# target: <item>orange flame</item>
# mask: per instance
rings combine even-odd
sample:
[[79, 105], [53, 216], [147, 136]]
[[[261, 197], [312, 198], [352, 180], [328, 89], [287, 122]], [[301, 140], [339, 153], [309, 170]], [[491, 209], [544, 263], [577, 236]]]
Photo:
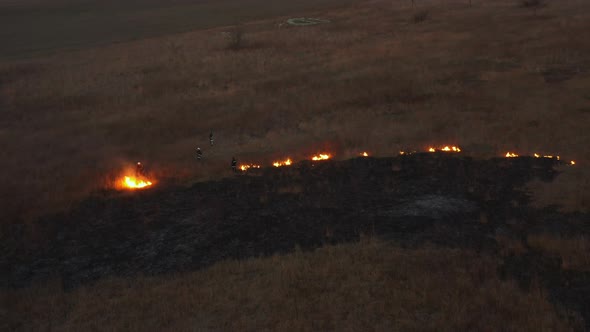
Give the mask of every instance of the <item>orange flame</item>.
[[360, 155], [364, 157], [368, 157], [370, 155], [366, 152], [362, 152]]
[[572, 160], [571, 162], [570, 160], [570, 165], [576, 165], [576, 162]]
[[330, 159], [331, 157], [331, 155], [329, 154], [318, 154], [320, 155], [313, 156], [312, 159], [313, 161], [326, 160]]
[[399, 154], [402, 155], [410, 155], [414, 153], [416, 153], [416, 151], [400, 151]]
[[293, 163], [292, 162], [290, 158], [285, 159], [287, 160], [281, 161], [277, 161], [273, 162], [273, 166], [276, 167], [289, 166]]
[[435, 147], [430, 147], [428, 148], [428, 152], [434, 152], [438, 151], [449, 152], [461, 152], [461, 149], [457, 146], [444, 146], [439, 149], [433, 148]]
[[509, 152], [507, 152], [505, 156], [505, 157], [510, 158], [519, 157], [519, 155], [515, 153]]
[[145, 180], [130, 176], [126, 176], [121, 180], [121, 184], [123, 188], [128, 189], [142, 189], [150, 186], [153, 184], [151, 181]]
[[534, 153], [534, 157], [537, 158], [542, 158], [540, 157], [552, 159], [555, 158], [558, 160], [560, 160], [561, 159], [559, 155], [554, 156], [552, 155], [545, 155], [541, 156], [540, 154]]
[[250, 164], [239, 165], [239, 169], [244, 172], [251, 168], [256, 169], [260, 169], [261, 167], [260, 165]]
[[450, 146], [446, 146], [440, 150], [443, 150], [441, 151], [450, 152], [461, 152], [461, 149], [458, 147], [454, 146], [448, 147]]

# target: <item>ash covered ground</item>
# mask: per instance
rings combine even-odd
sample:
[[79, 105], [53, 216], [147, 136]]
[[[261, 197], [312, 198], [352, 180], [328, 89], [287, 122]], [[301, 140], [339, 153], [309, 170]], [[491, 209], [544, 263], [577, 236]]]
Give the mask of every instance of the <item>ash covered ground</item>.
[[[201, 269], [224, 259], [239, 259], [289, 252], [298, 247], [307, 251], [324, 245], [358, 240], [363, 235], [376, 237], [411, 247], [433, 244], [438, 246], [469, 249], [502, 257], [498, 268], [503, 276], [514, 279], [525, 289], [535, 279], [548, 289], [552, 301], [584, 317], [587, 328], [590, 319], [590, 276], [588, 272], [563, 269], [561, 259], [537, 251], [527, 245], [526, 238], [531, 234], [549, 232], [566, 236], [590, 233], [589, 215], [580, 213], [562, 213], [554, 208], [537, 209], [530, 206], [531, 198], [524, 185], [535, 178], [551, 182], [558, 174], [555, 167], [560, 162], [554, 159], [525, 157], [476, 160], [465, 156], [442, 153], [418, 153], [389, 158], [359, 158], [342, 161], [301, 162], [289, 167], [261, 169], [213, 182], [200, 183], [187, 187], [166, 186], [164, 181], [154, 188], [135, 192], [104, 191], [93, 195], [68, 212], [39, 219], [34, 225], [46, 236], [42, 245], [33, 248], [25, 243], [23, 228], [16, 224], [9, 225], [1, 259], [0, 288], [22, 287], [54, 278], [61, 278], [64, 289], [70, 289], [106, 277], [115, 276], [156, 275]], [[497, 240], [499, 235], [521, 242], [526, 250], [521, 254], [504, 255]]]

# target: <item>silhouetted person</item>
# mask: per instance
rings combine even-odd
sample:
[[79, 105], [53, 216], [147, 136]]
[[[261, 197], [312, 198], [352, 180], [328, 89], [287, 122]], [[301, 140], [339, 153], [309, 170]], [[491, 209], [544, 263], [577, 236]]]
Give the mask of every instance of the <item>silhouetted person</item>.
[[209, 137], [210, 145], [213, 146], [213, 134], [211, 131]]
[[196, 151], [197, 157], [197, 159], [200, 160], [202, 159], [202, 152], [200, 148], [197, 148], [197, 153]]
[[231, 167], [232, 167], [233, 172], [237, 172], [237, 162], [235, 158], [236, 157], [232, 157]]
[[136, 167], [136, 177], [143, 177], [145, 174], [145, 172], [143, 164], [141, 162], [137, 162]]

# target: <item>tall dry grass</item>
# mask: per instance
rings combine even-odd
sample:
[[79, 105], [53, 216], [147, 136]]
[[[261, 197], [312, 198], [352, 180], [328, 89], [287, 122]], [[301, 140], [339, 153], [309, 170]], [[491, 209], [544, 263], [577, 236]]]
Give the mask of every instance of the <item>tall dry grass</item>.
[[584, 271], [590, 271], [590, 240], [587, 236], [583, 235], [568, 237], [561, 236], [553, 234], [533, 234], [528, 236], [527, 241], [529, 245], [533, 248], [543, 251], [548, 254], [557, 255], [562, 258], [562, 267], [565, 269], [570, 269]]
[[297, 252], [284, 256], [220, 263], [207, 270], [166, 277], [107, 280], [66, 293], [56, 286], [49, 285], [4, 293], [9, 304], [4, 329], [78, 331], [82, 330], [145, 331], [294, 331], [456, 331], [460, 330], [495, 331], [566, 331], [572, 328], [556, 314], [542, 289], [533, 287], [529, 293], [524, 293], [513, 282], [500, 280], [496, 272], [496, 261], [489, 257], [463, 251], [435, 248], [408, 250], [368, 239], [358, 244], [325, 247], [310, 253]]
[[[306, 14], [330, 19], [333, 23], [307, 27], [276, 28], [280, 19], [250, 22], [242, 26], [249, 46], [236, 52], [226, 50], [224, 27], [70, 52], [28, 61], [1, 63], [0, 168], [0, 192], [4, 216], [30, 217], [63, 208], [101, 186], [128, 164], [140, 159], [160, 177], [175, 177], [187, 182], [230, 175], [228, 164], [231, 157], [265, 164], [278, 157], [304, 158], [327, 147], [340, 159], [356, 155], [359, 150], [369, 150], [378, 155], [391, 155], [406, 147], [420, 148], [432, 144], [460, 144], [467, 153], [484, 157], [503, 154], [508, 150], [524, 154], [547, 153], [578, 161], [577, 179], [562, 185], [565, 198], [577, 209], [590, 207], [590, 180], [587, 125], [590, 115], [589, 75], [590, 41], [584, 34], [590, 29], [590, 4], [584, 1], [553, 2], [535, 18], [509, 0], [475, 3], [470, 7], [461, 2], [422, 1], [413, 8], [405, 2], [370, 1], [347, 8]], [[419, 25], [411, 22], [412, 12], [427, 9], [432, 17]], [[205, 162], [198, 165], [193, 155], [197, 145], [204, 149]], [[216, 145], [211, 149], [206, 146], [209, 130], [215, 131]]]

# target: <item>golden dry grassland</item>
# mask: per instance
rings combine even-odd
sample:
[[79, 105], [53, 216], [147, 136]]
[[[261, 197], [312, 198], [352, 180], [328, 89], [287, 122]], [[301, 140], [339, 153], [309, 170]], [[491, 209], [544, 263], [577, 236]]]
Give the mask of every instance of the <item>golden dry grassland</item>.
[[[348, 158], [365, 149], [377, 155], [393, 155], [403, 148], [422, 148], [430, 144], [458, 144], [473, 156], [490, 157], [513, 151], [522, 154], [557, 154], [578, 161], [578, 167], [567, 167], [555, 184], [533, 186], [541, 203], [559, 203], [578, 210], [590, 207], [589, 135], [590, 111], [590, 3], [582, 0], [555, 1], [535, 12], [513, 0], [493, 1], [431, 1], [417, 1], [413, 8], [410, 1], [365, 1], [329, 11], [307, 12], [305, 16], [327, 18], [333, 23], [304, 27], [278, 26], [286, 17], [242, 23], [243, 42], [239, 50], [228, 50], [227, 26], [73, 51], [65, 51], [29, 60], [0, 62], [0, 133], [1, 199], [5, 216], [25, 218], [64, 208], [95, 189], [107, 186], [124, 167], [140, 159], [160, 178], [172, 177], [183, 183], [227, 176], [232, 155], [240, 160], [268, 164], [274, 159], [289, 156], [297, 160], [322, 150], [330, 150], [339, 158]], [[197, 146], [203, 147], [206, 161], [198, 165], [193, 154]], [[413, 17], [417, 10], [429, 12], [425, 20], [415, 24]], [[207, 139], [210, 129], [215, 133], [216, 145], [210, 150]]]
[[533, 234], [535, 235], [528, 235], [527, 242], [531, 247], [542, 251], [547, 254], [559, 256], [562, 260], [562, 267], [565, 269], [571, 269], [581, 271], [590, 271], [590, 239], [584, 235], [569, 237], [560, 236], [552, 234]]
[[500, 280], [497, 274], [495, 259], [466, 251], [436, 248], [407, 249], [365, 238], [361, 243], [326, 247], [308, 253], [296, 252], [290, 255], [220, 263], [206, 270], [164, 277], [106, 280], [68, 292], [61, 290], [58, 282], [53, 286], [11, 291], [5, 295], [10, 305], [6, 312], [5, 329], [74, 331], [89, 330], [138, 331], [566, 331], [571, 329], [548, 301], [544, 290], [535, 286], [526, 294], [513, 282]]

